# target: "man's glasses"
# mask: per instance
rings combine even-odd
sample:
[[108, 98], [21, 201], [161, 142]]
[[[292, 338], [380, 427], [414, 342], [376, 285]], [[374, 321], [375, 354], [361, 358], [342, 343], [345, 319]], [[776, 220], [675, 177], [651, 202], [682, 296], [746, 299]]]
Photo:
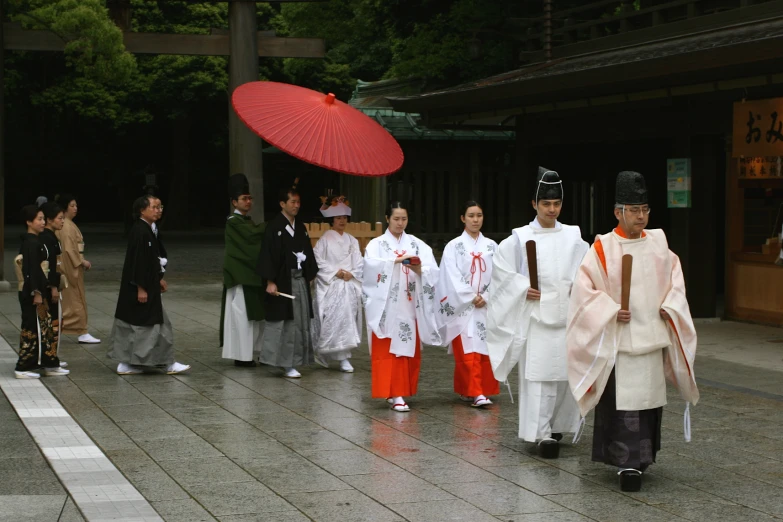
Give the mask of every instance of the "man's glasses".
[[651, 211], [651, 207], [624, 207], [623, 211], [624, 210], [633, 215], [649, 215]]

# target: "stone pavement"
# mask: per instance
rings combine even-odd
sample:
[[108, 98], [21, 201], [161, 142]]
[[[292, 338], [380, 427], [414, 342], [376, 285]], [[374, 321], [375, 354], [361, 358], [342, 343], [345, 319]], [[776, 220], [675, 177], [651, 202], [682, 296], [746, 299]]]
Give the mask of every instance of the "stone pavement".
[[[783, 331], [779, 329], [734, 323], [699, 323], [700, 343], [696, 367], [703, 399], [692, 410], [693, 443], [683, 442], [682, 401], [672, 392], [664, 417], [663, 448], [640, 493], [620, 493], [613, 470], [590, 461], [591, 421], [577, 446], [564, 445], [559, 461], [543, 461], [517, 437], [517, 411], [505, 388], [492, 407], [477, 411], [458, 401], [451, 388], [453, 362], [443, 349], [429, 348], [424, 351], [419, 395], [410, 399], [411, 413], [392, 413], [383, 401], [369, 399], [369, 358], [365, 346], [354, 354], [354, 375], [316, 367], [304, 368], [301, 380], [285, 380], [273, 367], [237, 368], [220, 357], [217, 334], [220, 300], [221, 233], [209, 232], [197, 235], [171, 235], [166, 244], [170, 253], [169, 290], [164, 301], [174, 326], [178, 361], [194, 365], [191, 374], [118, 376], [105, 354], [107, 345], [79, 345], [69, 338], [60, 349], [73, 371], [70, 376], [40, 379], [121, 473], [166, 521], [283, 521], [528, 521], [637, 520], [750, 521], [783, 519]], [[0, 519], [5, 519], [6, 506], [48, 506], [49, 520], [81, 519], [17, 417], [0, 394], [0, 438]], [[87, 294], [92, 335], [109, 338], [124, 247], [108, 227], [84, 228], [94, 269], [88, 276]], [[0, 332], [13, 347], [18, 345], [19, 308], [15, 293], [0, 294]], [[41, 495], [36, 500], [13, 495]], [[95, 519], [82, 509], [85, 520]]]

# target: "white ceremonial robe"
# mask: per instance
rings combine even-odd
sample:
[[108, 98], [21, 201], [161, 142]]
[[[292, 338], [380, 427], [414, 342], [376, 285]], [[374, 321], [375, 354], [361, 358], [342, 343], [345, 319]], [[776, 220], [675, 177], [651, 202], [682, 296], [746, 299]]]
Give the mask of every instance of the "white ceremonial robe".
[[439, 282], [436, 288], [438, 306], [437, 322], [443, 343], [449, 345], [456, 336], [460, 335], [464, 354], [475, 353], [489, 356], [486, 341], [487, 307], [477, 308], [472, 304], [477, 295], [482, 295], [485, 301], [489, 301], [493, 256], [497, 249], [497, 243], [481, 234], [476, 241], [465, 231], [461, 236], [449, 242], [445, 248], [441, 259]]
[[[598, 237], [580, 267], [572, 293], [567, 332], [569, 375], [570, 386], [584, 416], [598, 404], [613, 368], [616, 382], [616, 409], [622, 411], [634, 411], [658, 408], [666, 404], [666, 378], [676, 386], [684, 400], [695, 405], [699, 397], [693, 370], [697, 340], [685, 293], [685, 286], [679, 259], [669, 248], [665, 235], [662, 230], [647, 230], [641, 239], [626, 239], [615, 231]], [[625, 253], [633, 255], [633, 265], [630, 298], [631, 323], [618, 323], [616, 317], [620, 307], [622, 284], [622, 257]], [[660, 309], [666, 310], [673, 321], [667, 322], [660, 318]], [[596, 248], [600, 244], [603, 260]]]
[[[568, 387], [565, 334], [571, 288], [575, 275], [588, 246], [582, 239], [579, 227], [566, 225], [557, 222], [554, 228], [542, 228], [536, 219], [527, 226], [514, 230], [511, 236], [501, 243], [495, 256], [491, 283], [492, 299], [489, 303], [487, 344], [494, 373], [498, 380], [504, 381], [514, 366], [519, 362], [520, 397], [519, 402], [519, 437], [532, 443], [554, 433], [574, 432], [579, 424], [578, 408]], [[530, 240], [536, 241], [540, 301], [527, 299], [530, 282], [525, 243]]]
[[[368, 327], [378, 338], [391, 338], [390, 353], [400, 357], [413, 357], [415, 353], [417, 327], [422, 343], [438, 346], [441, 342], [435, 319], [436, 309], [435, 288], [439, 275], [439, 269], [430, 247], [414, 236], [403, 233], [399, 240], [387, 230], [383, 235], [370, 241], [365, 251], [362, 288], [364, 297]], [[421, 260], [421, 277], [403, 263], [395, 263], [396, 258], [405, 255], [418, 256]]]
[[[312, 328], [314, 350], [322, 359], [343, 360], [350, 358], [350, 351], [361, 343], [363, 325], [361, 280], [362, 282], [363, 260], [358, 241], [351, 235], [330, 230], [325, 232], [314, 247], [314, 255], [319, 268], [315, 284], [314, 318], [311, 324]], [[354, 278], [349, 281], [337, 278], [337, 274], [340, 269], [352, 274]]]
[[260, 343], [262, 328], [262, 321], [249, 321], [248, 317], [242, 285], [237, 285], [226, 290], [226, 297], [224, 313], [224, 337], [222, 357], [226, 359], [233, 359], [239, 361], [252, 361], [256, 359], [254, 352]]

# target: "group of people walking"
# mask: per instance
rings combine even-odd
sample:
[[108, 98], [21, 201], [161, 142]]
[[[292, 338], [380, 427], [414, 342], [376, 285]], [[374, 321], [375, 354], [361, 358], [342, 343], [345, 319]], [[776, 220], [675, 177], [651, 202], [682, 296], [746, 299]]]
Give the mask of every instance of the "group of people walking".
[[[482, 234], [483, 206], [469, 200], [460, 213], [465, 232], [447, 244], [439, 265], [427, 243], [406, 232], [409, 216], [404, 204], [394, 201], [387, 210], [387, 231], [369, 242], [362, 257], [357, 240], [344, 230], [352, 211], [343, 197], [325, 196], [321, 212], [333, 225], [312, 248], [304, 225], [296, 220], [301, 201], [295, 188], [280, 192], [281, 213], [265, 226], [248, 219], [249, 186], [242, 175], [235, 176], [231, 196], [235, 210], [226, 227], [226, 245], [223, 356], [244, 367], [261, 363], [282, 368], [284, 378], [301, 378], [297, 367], [316, 361], [326, 366], [336, 360], [341, 371], [351, 372], [350, 353], [360, 345], [365, 313], [371, 355], [372, 397], [386, 400], [395, 412], [409, 412], [408, 400], [417, 393], [422, 345], [448, 346], [455, 359], [454, 389], [461, 399], [478, 408], [488, 406], [515, 365], [519, 371], [519, 438], [537, 444], [542, 458], [557, 458], [564, 433], [578, 434], [589, 410], [596, 409], [592, 459], [618, 467], [622, 490], [633, 491], [641, 488], [641, 475], [654, 460], [660, 444], [662, 406], [666, 404], [666, 379], [673, 383], [687, 402], [685, 426], [689, 426], [689, 405], [699, 400], [693, 371], [696, 337], [678, 257], [670, 251], [662, 230], [646, 230], [650, 209], [644, 176], [626, 170], [617, 176], [614, 212], [618, 227], [587, 245], [578, 227], [558, 221], [563, 201], [563, 183], [557, 172], [539, 167], [532, 206], [537, 215], [530, 224], [516, 229], [499, 245]], [[314, 280], [315, 298], [311, 305], [310, 284]]]
[[[464, 232], [446, 245], [439, 265], [429, 244], [406, 232], [409, 216], [404, 203], [392, 202], [387, 213], [387, 229], [361, 252], [359, 242], [345, 230], [352, 211], [346, 198], [329, 194], [322, 198], [321, 214], [332, 224], [313, 247], [305, 225], [297, 218], [302, 203], [295, 187], [279, 192], [280, 213], [267, 223], [255, 223], [249, 216], [254, 201], [245, 175], [232, 175], [228, 192], [233, 211], [226, 222], [223, 301], [220, 331], [222, 356], [241, 368], [263, 364], [280, 368], [285, 378], [302, 378], [298, 368], [316, 362], [352, 373], [351, 352], [361, 344], [365, 323], [371, 355], [371, 397], [386, 400], [394, 412], [410, 412], [409, 399], [417, 394], [423, 344], [448, 347], [455, 360], [454, 389], [460, 399], [477, 408], [489, 406], [516, 365], [519, 373], [519, 438], [537, 445], [542, 458], [557, 458], [563, 434], [574, 433], [575, 442], [587, 412], [596, 409], [592, 459], [618, 467], [622, 490], [639, 490], [642, 476], [660, 448], [662, 407], [666, 404], [666, 380], [673, 382], [686, 402], [685, 436], [689, 438], [689, 405], [699, 399], [693, 371], [696, 337], [679, 260], [669, 249], [663, 230], [647, 230], [650, 209], [644, 176], [627, 170], [617, 175], [614, 213], [618, 227], [587, 245], [578, 226], [563, 224], [558, 220], [563, 202], [563, 185], [559, 173], [539, 167], [532, 204], [536, 217], [498, 244], [481, 233], [485, 211], [479, 201], [467, 201], [461, 211]], [[100, 342], [88, 335], [82, 275], [91, 265], [83, 259], [83, 240], [71, 220], [73, 216], [56, 204], [24, 207], [22, 216], [27, 226], [19, 258], [22, 329], [17, 378], [37, 378], [42, 367], [44, 375], [67, 375], [56, 349], [62, 325], [80, 335], [79, 342]], [[156, 224], [163, 212], [159, 199], [145, 195], [134, 202], [135, 221], [130, 233], [109, 353], [120, 374], [135, 374], [155, 366], [175, 375], [191, 368], [174, 360], [172, 327], [162, 303], [167, 257]], [[59, 321], [60, 299], [70, 293], [81, 305], [81, 315]]]

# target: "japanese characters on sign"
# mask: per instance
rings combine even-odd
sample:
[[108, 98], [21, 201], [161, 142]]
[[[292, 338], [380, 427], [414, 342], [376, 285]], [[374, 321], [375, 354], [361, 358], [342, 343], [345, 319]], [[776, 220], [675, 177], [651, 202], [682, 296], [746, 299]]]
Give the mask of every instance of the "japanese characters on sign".
[[752, 157], [779, 156], [783, 155], [783, 98], [739, 102], [734, 103], [733, 130], [733, 144], [732, 157], [748, 156]]
[[739, 167], [738, 170], [739, 178], [754, 178], [758, 179], [767, 178], [779, 178], [783, 176], [783, 159], [781, 156], [763, 157], [758, 157], [744, 156], [737, 159]]

